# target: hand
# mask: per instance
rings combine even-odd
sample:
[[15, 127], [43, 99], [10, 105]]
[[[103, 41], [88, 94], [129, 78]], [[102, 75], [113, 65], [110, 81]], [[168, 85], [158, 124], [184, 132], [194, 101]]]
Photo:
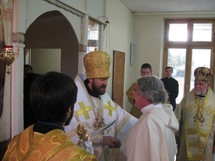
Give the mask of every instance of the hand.
[[118, 139], [114, 137], [113, 136], [112, 143], [114, 144], [114, 148], [120, 148], [121, 144], [121, 141]]
[[118, 148], [122, 145], [121, 144], [120, 140], [114, 137], [110, 136], [103, 136], [103, 140], [102, 144], [106, 145], [110, 148], [112, 149], [113, 148]]

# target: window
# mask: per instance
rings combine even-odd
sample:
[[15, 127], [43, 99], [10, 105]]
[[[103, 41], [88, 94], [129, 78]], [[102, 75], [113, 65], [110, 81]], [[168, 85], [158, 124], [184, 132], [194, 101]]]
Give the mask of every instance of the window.
[[211, 42], [212, 40], [212, 23], [194, 23], [193, 25], [193, 29], [192, 40], [194, 41], [198, 41]]
[[[193, 89], [194, 85], [194, 78], [193, 73], [196, 67], [203, 66], [208, 67], [215, 72], [215, 61], [214, 63], [215, 55], [215, 37], [214, 39], [215, 31], [215, 19], [165, 19], [164, 55], [163, 68], [167, 66], [173, 66], [173, 76], [179, 83], [179, 95], [176, 100], [177, 103], [180, 103], [181, 99], [191, 90]], [[212, 83], [215, 81], [213, 79]], [[213, 84], [211, 87], [213, 88]]]
[[[187, 24], [185, 23], [182, 23], [178, 24], [169, 24], [169, 36], [168, 40], [171, 41], [187, 41]], [[176, 34], [177, 32], [177, 36]]]
[[87, 49], [87, 53], [95, 50], [96, 47], [98, 50], [100, 43], [99, 45], [100, 31], [100, 24], [96, 21], [92, 19], [89, 19], [88, 30], [88, 42]]

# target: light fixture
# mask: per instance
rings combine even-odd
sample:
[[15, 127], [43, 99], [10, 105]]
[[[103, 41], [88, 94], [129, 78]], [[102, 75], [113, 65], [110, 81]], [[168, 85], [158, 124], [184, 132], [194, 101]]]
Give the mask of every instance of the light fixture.
[[110, 23], [107, 17], [107, 20], [105, 22], [106, 24]]
[[107, 24], [111, 22], [109, 21], [107, 16], [99, 16], [98, 19], [101, 18], [103, 18], [105, 22], [103, 23]]
[[[0, 53], [0, 59], [3, 63], [9, 67], [14, 61], [17, 56], [14, 52], [13, 50], [13, 46], [9, 45], [5, 46], [3, 46], [3, 48], [1, 52]], [[9, 74], [10, 73], [9, 68], [8, 69], [7, 73]]]

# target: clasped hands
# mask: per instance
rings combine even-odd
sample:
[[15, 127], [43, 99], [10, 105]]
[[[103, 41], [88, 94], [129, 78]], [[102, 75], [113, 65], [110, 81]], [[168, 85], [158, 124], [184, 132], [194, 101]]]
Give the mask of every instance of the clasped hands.
[[119, 148], [121, 145], [121, 141], [115, 137], [111, 136], [103, 136], [103, 140], [102, 143], [103, 145], [107, 145], [108, 147], [112, 149], [113, 148]]

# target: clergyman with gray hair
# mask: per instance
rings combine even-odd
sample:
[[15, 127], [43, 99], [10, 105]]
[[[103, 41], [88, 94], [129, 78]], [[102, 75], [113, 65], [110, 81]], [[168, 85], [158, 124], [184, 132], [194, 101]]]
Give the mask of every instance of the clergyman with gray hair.
[[133, 128], [129, 133], [125, 143], [122, 147], [122, 149], [127, 157], [127, 161], [153, 161], [158, 160], [169, 161], [173, 161], [175, 156], [177, 152], [177, 147], [175, 137], [175, 132], [179, 129], [179, 124], [177, 119], [170, 104], [165, 104], [168, 98], [168, 95], [161, 80], [155, 76], [145, 76], [137, 80], [137, 85], [133, 93], [133, 96], [135, 100], [135, 106], [141, 110], [142, 114], [138, 121]]

